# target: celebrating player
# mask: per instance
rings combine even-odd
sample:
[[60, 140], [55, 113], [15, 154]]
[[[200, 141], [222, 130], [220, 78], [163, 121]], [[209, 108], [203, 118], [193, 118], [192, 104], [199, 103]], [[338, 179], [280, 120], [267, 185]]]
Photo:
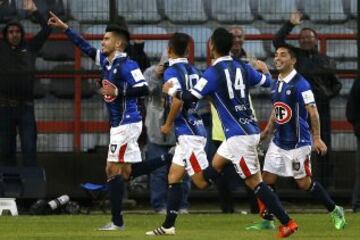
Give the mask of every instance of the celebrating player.
[[111, 126], [110, 133], [110, 142], [108, 152], [106, 170], [108, 184], [109, 188], [112, 211], [112, 221], [108, 224], [98, 229], [106, 231], [113, 230], [120, 230], [124, 229], [124, 225], [122, 213], [122, 202], [124, 187], [124, 180], [144, 174], [164, 165], [171, 161], [172, 156], [166, 154], [159, 158], [143, 162], [142, 163], [140, 150], [137, 141], [142, 129], [142, 121], [138, 106], [137, 97], [148, 94], [148, 88], [142, 73], [139, 68], [137, 63], [129, 59], [124, 52], [129, 39], [129, 35], [128, 31], [116, 25], [111, 25], [107, 26], [101, 43], [102, 49], [98, 50], [94, 48], [64, 23], [54, 14], [50, 12], [51, 16], [48, 22], [49, 25], [63, 30], [71, 41], [96, 62], [101, 67], [103, 76], [101, 91], [109, 113]]
[[[272, 88], [272, 95], [273, 109], [266, 128], [261, 134], [261, 139], [265, 139], [266, 137], [274, 132], [274, 137], [270, 145], [266, 155], [262, 176], [264, 180], [268, 185], [273, 187], [276, 181], [278, 176], [289, 177], [293, 177], [300, 189], [310, 192], [314, 198], [320, 201], [330, 213], [336, 229], [343, 229], [346, 223], [343, 208], [336, 205], [329, 195], [324, 189], [320, 183], [311, 179], [311, 165], [310, 160], [311, 146], [312, 142], [315, 150], [319, 154], [326, 154], [327, 147], [320, 137], [320, 128], [319, 117], [315, 102], [314, 96], [308, 81], [301, 76], [294, 68], [296, 61], [296, 57], [291, 47], [284, 45], [277, 48], [274, 61], [276, 69], [280, 72], [278, 79]], [[263, 217], [263, 221], [247, 228], [256, 230], [267, 229], [272, 227], [273, 216], [270, 211], [264, 211]], [[310, 118], [311, 132], [308, 122], [308, 116]], [[264, 209], [263, 205], [258, 208]]]
[[229, 54], [232, 45], [233, 35], [223, 28], [217, 28], [213, 33], [210, 39], [210, 51], [215, 61], [205, 72], [203, 76], [194, 87], [189, 91], [178, 91], [176, 92], [169, 90], [173, 84], [168, 83], [163, 86], [163, 91], [179, 99], [183, 100], [185, 104], [201, 99], [205, 96], [209, 96], [215, 106], [220, 118], [226, 138], [217, 151], [214, 157], [212, 164], [215, 169], [220, 172], [227, 161], [231, 161], [239, 174], [245, 181], [245, 182], [254, 192], [278, 218], [282, 224], [279, 229], [279, 237], [286, 237], [297, 231], [297, 225], [295, 221], [289, 218], [282, 206], [278, 198], [262, 180], [256, 147], [260, 139], [260, 131], [249, 104], [249, 88], [256, 86], [270, 87], [271, 77], [267, 68], [266, 64], [260, 61], [256, 62], [258, 68], [265, 74], [261, 74], [248, 65], [240, 61], [234, 61]]
[[[206, 131], [202, 121], [196, 112], [196, 103], [183, 104], [179, 99], [170, 97], [171, 101], [171, 107], [165, 123], [160, 130], [165, 134], [169, 134], [172, 128], [173, 123], [175, 123], [175, 132], [177, 139], [177, 144], [168, 177], [168, 183], [169, 185], [167, 203], [167, 214], [164, 223], [157, 229], [145, 233], [150, 236], [159, 235], [175, 235], [175, 222], [181, 202], [183, 191], [181, 181], [186, 171], [198, 188], [203, 189], [216, 179], [218, 173], [209, 165], [204, 148], [206, 144]], [[188, 46], [190, 38], [187, 34], [181, 33], [175, 33], [171, 38], [168, 45], [169, 67], [164, 74], [164, 82], [171, 82], [173, 86], [170, 92], [190, 90], [199, 80], [201, 72], [189, 64], [186, 57], [188, 53]]]

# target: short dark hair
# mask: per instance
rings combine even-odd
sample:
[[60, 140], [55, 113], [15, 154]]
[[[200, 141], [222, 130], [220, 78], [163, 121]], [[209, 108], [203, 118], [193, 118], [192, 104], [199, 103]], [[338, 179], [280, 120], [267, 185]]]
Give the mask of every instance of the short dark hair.
[[288, 44], [280, 44], [282, 45], [278, 45], [276, 48], [276, 50], [280, 48], [284, 48], [287, 49], [287, 50], [291, 57], [292, 58], [296, 59], [296, 57], [297, 59], [296, 54], [294, 50], [294, 47]]
[[227, 30], [224, 28], [220, 27], [216, 29], [215, 30], [211, 36], [211, 40], [217, 52], [222, 55], [226, 55], [229, 54], [233, 44], [233, 34], [232, 34]]
[[300, 32], [300, 33], [307, 30], [313, 32], [313, 33], [316, 39], [317, 37], [318, 39], [318, 35], [316, 31], [312, 28], [308, 27], [305, 27], [301, 29]]
[[168, 43], [168, 47], [172, 49], [176, 55], [180, 56], [184, 56], [186, 54], [188, 47], [188, 45], [190, 40], [190, 36], [184, 33], [175, 32], [170, 38]]
[[122, 38], [126, 41], [126, 45], [130, 40], [130, 34], [128, 30], [123, 27], [120, 26], [115, 24], [111, 24], [106, 27], [105, 32], [111, 32], [116, 34]]

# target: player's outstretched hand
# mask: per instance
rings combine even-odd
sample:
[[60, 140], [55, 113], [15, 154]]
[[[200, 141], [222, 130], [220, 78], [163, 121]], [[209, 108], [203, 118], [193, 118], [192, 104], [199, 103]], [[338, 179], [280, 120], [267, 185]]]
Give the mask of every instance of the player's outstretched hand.
[[301, 23], [302, 13], [298, 11], [294, 12], [290, 15], [290, 22], [294, 25], [299, 25]]
[[171, 131], [172, 129], [172, 127], [166, 124], [165, 123], [162, 127], [161, 125], [161, 133], [168, 135]]
[[167, 81], [169, 82], [164, 83], [162, 87], [162, 92], [168, 94], [170, 89], [173, 87], [173, 83], [171, 81]]
[[325, 143], [320, 139], [322, 138], [318, 138], [314, 139], [314, 148], [315, 150], [318, 154], [323, 156], [324, 155], [327, 153], [327, 147]]
[[65, 23], [57, 16], [52, 12], [50, 10], [49, 15], [50, 13], [50, 17], [48, 21], [48, 25], [52, 27], [57, 28], [64, 31], [68, 28], [68, 25]]
[[268, 67], [266, 63], [260, 60], [257, 60], [252, 63], [254, 65], [255, 69], [256, 69], [260, 71], [265, 74], [268, 73], [269, 73], [269, 71]]

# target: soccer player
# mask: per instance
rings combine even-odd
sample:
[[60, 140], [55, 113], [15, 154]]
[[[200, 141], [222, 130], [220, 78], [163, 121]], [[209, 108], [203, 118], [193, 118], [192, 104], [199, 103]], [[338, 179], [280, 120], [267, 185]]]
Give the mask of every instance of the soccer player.
[[[296, 58], [294, 51], [287, 45], [283, 45], [278, 47], [275, 54], [274, 63], [276, 68], [279, 72], [278, 79], [272, 88], [272, 97], [273, 107], [271, 116], [265, 129], [261, 134], [261, 139], [264, 139], [274, 132], [274, 138], [273, 138], [266, 155], [262, 175], [265, 182], [270, 186], [274, 186], [278, 176], [287, 177], [293, 177], [300, 189], [310, 192], [313, 197], [321, 202], [330, 213], [336, 229], [343, 229], [346, 223], [343, 208], [336, 205], [329, 195], [324, 189], [320, 183], [311, 179], [311, 169], [310, 156], [312, 143], [315, 150], [318, 154], [326, 154], [327, 147], [320, 137], [320, 129], [319, 116], [311, 87], [307, 80], [294, 69]], [[273, 224], [273, 216], [269, 210], [264, 212], [263, 221], [247, 228], [250, 229], [259, 230], [272, 228]], [[310, 121], [311, 128], [308, 123], [308, 117]], [[259, 206], [260, 210], [265, 207]]]
[[[159, 227], [152, 231], [145, 232], [147, 236], [166, 235], [175, 235], [175, 223], [182, 198], [183, 191], [181, 182], [186, 172], [192, 179], [194, 183], [198, 188], [203, 189], [216, 179], [218, 173], [209, 165], [205, 151], [206, 139], [206, 130], [201, 119], [196, 112], [196, 102], [191, 102], [187, 104], [176, 98], [170, 97], [171, 107], [165, 123], [161, 128], [162, 133], [167, 134], [171, 132], [172, 126], [175, 122], [175, 134], [177, 139], [177, 143], [174, 155], [168, 176], [168, 183], [167, 214], [164, 223]], [[189, 90], [196, 85], [200, 78], [201, 72], [189, 64], [186, 57], [188, 54], [188, 46], [190, 38], [187, 34], [181, 33], [174, 33], [170, 39], [168, 45], [169, 67], [165, 70], [164, 77], [164, 82], [171, 82], [173, 86], [169, 91], [184, 91]]]
[[108, 110], [111, 125], [110, 134], [110, 141], [107, 158], [106, 171], [111, 203], [112, 221], [108, 224], [98, 229], [107, 231], [124, 229], [124, 223], [122, 213], [122, 202], [124, 187], [124, 181], [137, 176], [148, 173], [153, 170], [166, 164], [171, 161], [171, 156], [167, 154], [163, 155], [159, 158], [142, 162], [140, 150], [137, 141], [142, 129], [142, 119], [138, 109], [137, 97], [148, 94], [148, 88], [141, 71], [137, 63], [129, 59], [124, 52], [129, 40], [129, 33], [124, 29], [116, 25], [111, 25], [107, 26], [101, 43], [102, 49], [98, 50], [94, 48], [54, 14], [50, 12], [51, 17], [48, 21], [49, 25], [63, 30], [70, 40], [99, 65], [102, 71], [102, 86], [100, 90], [102, 94]]
[[260, 131], [249, 104], [249, 88], [256, 86], [270, 87], [271, 81], [271, 77], [267, 68], [266, 64], [260, 61], [256, 62], [257, 66], [264, 74], [259, 73], [249, 65], [239, 61], [234, 61], [229, 54], [232, 45], [233, 35], [223, 28], [217, 28], [213, 33], [210, 39], [210, 51], [215, 61], [205, 72], [196, 85], [189, 91], [176, 91], [169, 90], [172, 84], [166, 83], [163, 87], [163, 91], [184, 101], [184, 105], [207, 96], [210, 97], [219, 115], [224, 131], [226, 139], [220, 146], [215, 155], [212, 164], [216, 171], [220, 172], [229, 159], [233, 164], [241, 178], [245, 179], [245, 183], [253, 190], [256, 196], [264, 202], [269, 209], [271, 209], [282, 224], [279, 228], [279, 237], [286, 237], [297, 231], [297, 225], [295, 221], [289, 218], [282, 206], [278, 198], [262, 180], [256, 147], [260, 139]]

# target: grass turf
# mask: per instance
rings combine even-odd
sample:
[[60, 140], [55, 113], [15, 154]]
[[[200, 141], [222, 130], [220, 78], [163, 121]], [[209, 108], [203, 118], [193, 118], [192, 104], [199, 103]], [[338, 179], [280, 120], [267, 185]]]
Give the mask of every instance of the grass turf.
[[[102, 239], [125, 239], [129, 240], [146, 239], [153, 239], [158, 237], [147, 237], [144, 235], [145, 231], [151, 230], [158, 226], [162, 223], [164, 216], [159, 215], [125, 214], [126, 230], [121, 232], [120, 231], [104, 232], [96, 231], [96, 228], [108, 222], [110, 216], [106, 215], [80, 215], [72, 216], [66, 215], [44, 216], [20, 216], [16, 217], [6, 216], [0, 216], [0, 240], [7, 240], [57, 239], [65, 240], [72, 239]], [[174, 236], [163, 236], [159, 239], [184, 240], [237, 240], [241, 239], [252, 240], [274, 239], [277, 231], [272, 230], [257, 232], [244, 230], [246, 226], [259, 220], [258, 215], [247, 215], [235, 214], [231, 215], [215, 214], [190, 214], [188, 215], [179, 215], [176, 227], [177, 234]], [[334, 230], [329, 214], [292, 214], [291, 216], [299, 223], [299, 231], [290, 237], [292, 239], [329, 239], [334, 240], [347, 239], [351, 240], [360, 239], [360, 214], [355, 214], [347, 213], [347, 224], [345, 230]]]

